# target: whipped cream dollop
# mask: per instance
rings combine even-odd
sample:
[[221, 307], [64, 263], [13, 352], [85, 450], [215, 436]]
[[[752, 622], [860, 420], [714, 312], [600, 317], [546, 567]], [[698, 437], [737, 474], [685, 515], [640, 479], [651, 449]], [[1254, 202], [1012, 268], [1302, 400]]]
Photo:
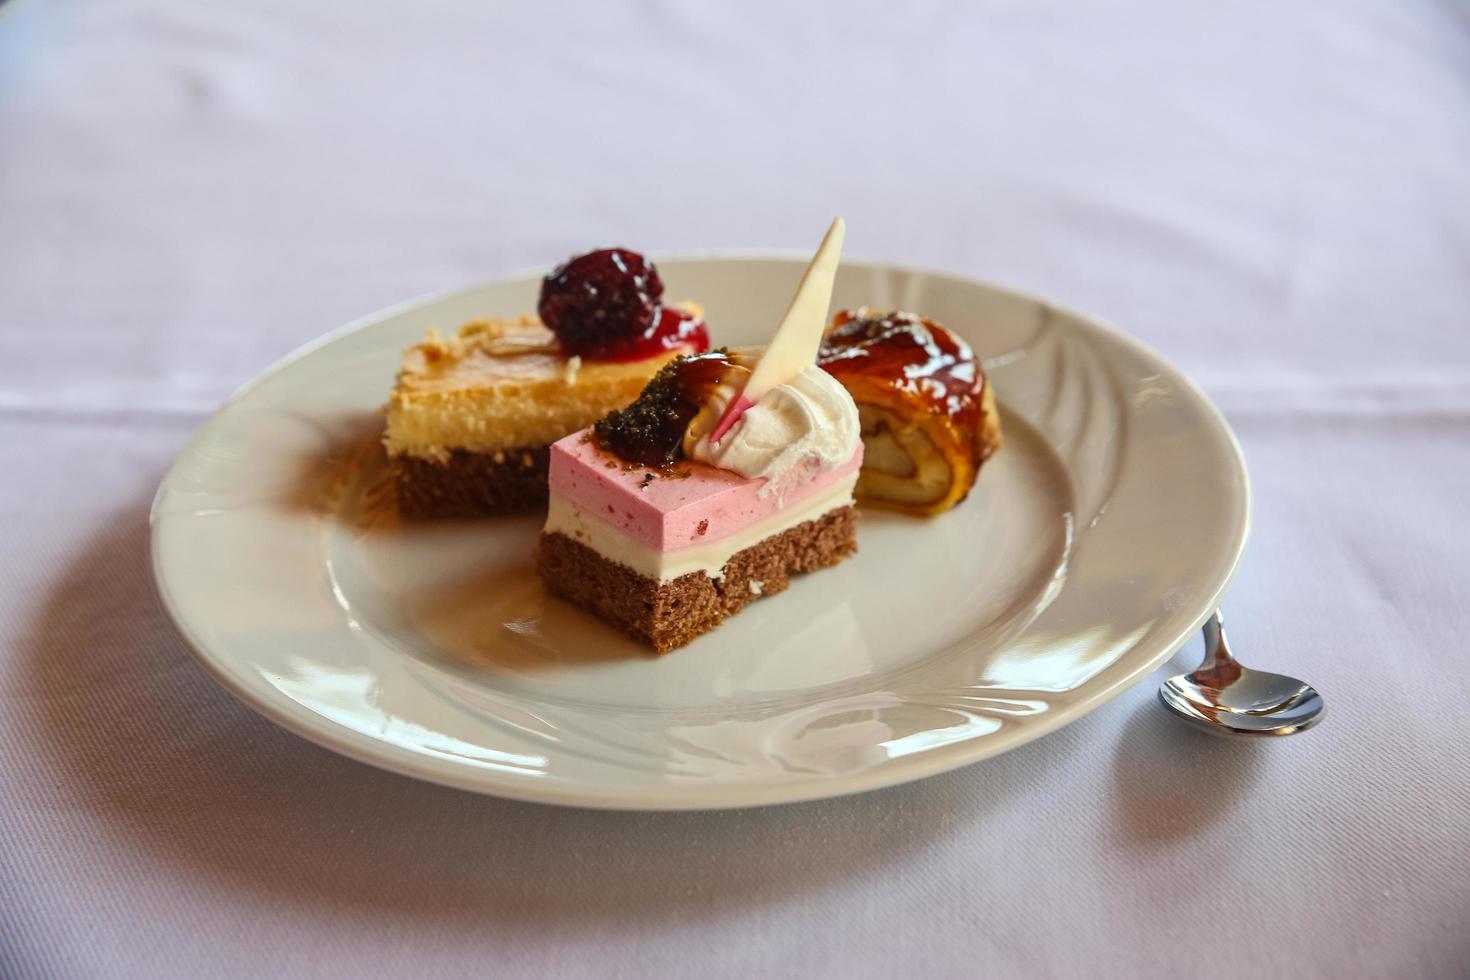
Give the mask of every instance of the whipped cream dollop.
[[[857, 406], [843, 385], [814, 363], [788, 382], [768, 391], [738, 419], [716, 446], [710, 444], [708, 431], [698, 432], [693, 426], [685, 438], [687, 457], [752, 478], [767, 478], [769, 489], [795, 484], [850, 461], [861, 439]], [[724, 384], [713, 394], [701, 417], [705, 421], [719, 418], [736, 391]]]

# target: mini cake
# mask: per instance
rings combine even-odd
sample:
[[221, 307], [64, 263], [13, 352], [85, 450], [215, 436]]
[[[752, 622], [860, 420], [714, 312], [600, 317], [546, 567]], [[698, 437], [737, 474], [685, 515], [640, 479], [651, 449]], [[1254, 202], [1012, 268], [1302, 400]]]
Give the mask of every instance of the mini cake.
[[838, 312], [819, 352], [819, 363], [843, 384], [857, 403], [866, 453], [856, 492], [858, 501], [921, 515], [939, 514], [967, 498], [982, 465], [1002, 444], [1000, 424], [993, 393], [980, 364], [968, 344], [937, 323], [905, 312], [872, 312], [864, 310]]
[[541, 318], [474, 321], [447, 338], [430, 329], [427, 340], [406, 350], [387, 408], [384, 439], [401, 512], [420, 517], [472, 516], [519, 511], [545, 505], [550, 444], [634, 400], [651, 377], [677, 355], [709, 349], [701, 310], [691, 305], [664, 306], [657, 270], [635, 253], [620, 249], [604, 249], [575, 258], [545, 278], [538, 307]]
[[856, 405], [841, 384], [814, 364], [842, 235], [839, 221], [819, 252], [771, 346], [762, 351], [724, 351], [680, 357], [661, 370], [630, 407], [610, 414], [590, 430], [562, 439], [551, 448], [549, 511], [537, 554], [537, 569], [547, 588], [663, 652], [682, 646], [756, 599], [786, 590], [792, 575], [832, 566], [856, 551], [853, 493], [863, 456]]

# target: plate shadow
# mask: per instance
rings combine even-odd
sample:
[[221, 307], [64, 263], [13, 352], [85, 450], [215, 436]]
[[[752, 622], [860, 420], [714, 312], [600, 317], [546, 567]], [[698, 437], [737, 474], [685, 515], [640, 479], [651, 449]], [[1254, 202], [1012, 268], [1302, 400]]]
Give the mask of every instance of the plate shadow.
[[[1269, 747], [1254, 739], [1217, 737], [1194, 729], [1169, 715], [1153, 696], [1142, 702], [1122, 730], [1113, 761], [1114, 799], [1117, 835], [1125, 845], [1147, 847], [1185, 840], [1209, 828], [1250, 797], [1250, 790], [1260, 776]], [[1144, 680], [1141, 687], [1155, 684], [1173, 668], [1173, 660]]]
[[520, 803], [430, 785], [341, 758], [269, 723], [217, 686], [193, 660], [157, 600], [149, 565], [145, 503], [137, 503], [115, 517], [56, 578], [25, 642], [26, 668], [38, 693], [39, 738], [60, 790], [94, 812], [157, 863], [302, 908], [349, 908], [385, 923], [429, 920], [479, 928], [499, 920], [527, 930], [555, 930], [585, 920], [630, 923], [658, 915], [675, 919], [719, 915], [817, 890], [857, 877], [878, 875], [947, 835], [982, 822], [993, 807], [1034, 787], [1039, 771], [1055, 764], [1085, 737], [1085, 722], [975, 767], [856, 797], [750, 810], [682, 813], [603, 812]]

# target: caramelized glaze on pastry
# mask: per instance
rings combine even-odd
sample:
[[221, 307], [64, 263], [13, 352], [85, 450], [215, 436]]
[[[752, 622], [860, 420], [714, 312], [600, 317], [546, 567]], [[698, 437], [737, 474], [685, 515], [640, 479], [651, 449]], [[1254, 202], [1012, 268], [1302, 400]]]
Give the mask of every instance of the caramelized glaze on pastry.
[[860, 310], [837, 312], [822, 347], [818, 362], [847, 388], [858, 405], [866, 454], [857, 488], [858, 502], [924, 515], [940, 514], [966, 498], [982, 465], [1002, 445], [999, 421], [992, 390], [970, 346], [939, 324], [910, 313]]

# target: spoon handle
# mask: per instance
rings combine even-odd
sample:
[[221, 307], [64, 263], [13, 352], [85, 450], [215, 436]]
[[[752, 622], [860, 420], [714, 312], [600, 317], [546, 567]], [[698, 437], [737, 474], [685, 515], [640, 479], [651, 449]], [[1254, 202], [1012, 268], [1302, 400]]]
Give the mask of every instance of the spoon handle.
[[1205, 656], [1200, 666], [1191, 676], [1198, 682], [1222, 690], [1239, 679], [1242, 673], [1242, 669], [1231, 653], [1223, 626], [1223, 616], [1218, 608], [1203, 625], [1202, 630], [1205, 646]]
[[1218, 608], [1203, 625], [1202, 630], [1205, 647], [1205, 657], [1201, 664], [1201, 669], [1215, 668], [1235, 662], [1229, 648], [1223, 626], [1223, 616]]

